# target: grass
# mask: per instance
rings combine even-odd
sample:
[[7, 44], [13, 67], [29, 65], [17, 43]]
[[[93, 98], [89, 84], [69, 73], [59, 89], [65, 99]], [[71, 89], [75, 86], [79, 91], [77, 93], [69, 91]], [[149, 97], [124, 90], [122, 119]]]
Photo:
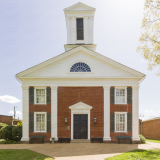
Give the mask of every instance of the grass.
[[160, 143], [160, 140], [148, 139], [145, 140], [147, 141], [156, 143]]
[[152, 150], [146, 150], [138, 149], [136, 150], [135, 150], [124, 153], [121, 154], [113, 157], [108, 158], [105, 160], [155, 160], [160, 159], [160, 150], [156, 149]]
[[54, 160], [54, 159], [45, 155], [40, 154], [26, 149], [14, 149], [16, 150], [10, 149], [3, 149], [1, 150], [0, 151], [0, 160]]

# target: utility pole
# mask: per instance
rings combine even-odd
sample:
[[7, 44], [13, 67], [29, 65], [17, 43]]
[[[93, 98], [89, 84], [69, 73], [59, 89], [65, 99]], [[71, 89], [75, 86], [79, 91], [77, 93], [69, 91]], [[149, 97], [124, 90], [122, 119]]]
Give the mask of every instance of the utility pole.
[[15, 108], [18, 108], [14, 106], [14, 118], [15, 120], [16, 113]]

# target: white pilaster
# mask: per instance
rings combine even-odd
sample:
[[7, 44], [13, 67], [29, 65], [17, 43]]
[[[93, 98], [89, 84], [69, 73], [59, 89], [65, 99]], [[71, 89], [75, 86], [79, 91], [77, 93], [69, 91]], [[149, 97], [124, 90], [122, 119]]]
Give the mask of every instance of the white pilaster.
[[110, 88], [111, 87], [107, 86], [102, 87], [104, 88], [104, 135], [103, 140], [106, 141], [111, 141], [110, 134]]
[[77, 36], [76, 33], [76, 17], [71, 17], [71, 44], [75, 44], [76, 36]]
[[22, 117], [23, 121], [22, 132], [22, 136], [21, 141], [29, 141], [29, 87], [23, 86], [22, 87]]
[[56, 141], [58, 140], [57, 133], [57, 88], [59, 87], [55, 86], [51, 86], [51, 138], [55, 138], [55, 142]]
[[133, 97], [132, 100], [132, 140], [138, 141], [140, 140], [139, 137], [139, 86], [135, 86], [137, 87], [132, 87], [133, 92], [132, 90]]
[[70, 41], [71, 35], [70, 28], [71, 30], [70, 25], [70, 17], [66, 17], [67, 31], [67, 44], [71, 44], [71, 39]]
[[88, 26], [89, 22], [88, 24], [88, 17], [84, 17], [84, 36], [85, 44], [88, 44], [88, 28], [89, 30]]

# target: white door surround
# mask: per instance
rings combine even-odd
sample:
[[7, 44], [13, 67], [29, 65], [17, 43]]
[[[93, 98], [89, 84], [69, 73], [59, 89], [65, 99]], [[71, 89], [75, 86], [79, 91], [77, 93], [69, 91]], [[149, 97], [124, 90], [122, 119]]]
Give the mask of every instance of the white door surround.
[[90, 139], [90, 111], [93, 107], [82, 102], [79, 102], [69, 107], [70, 110], [71, 108], [71, 140], [73, 140], [73, 121], [74, 117], [73, 119], [74, 114], [87, 114], [88, 116], [88, 139]]

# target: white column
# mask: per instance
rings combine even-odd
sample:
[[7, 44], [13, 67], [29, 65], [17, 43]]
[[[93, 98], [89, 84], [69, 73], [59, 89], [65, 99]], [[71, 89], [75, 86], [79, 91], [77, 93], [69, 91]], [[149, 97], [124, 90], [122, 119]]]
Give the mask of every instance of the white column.
[[22, 136], [21, 141], [29, 141], [29, 87], [23, 86], [22, 87], [22, 118], [23, 122], [22, 131]]
[[139, 86], [135, 86], [137, 87], [132, 87], [132, 91], [133, 89], [132, 94], [133, 95], [132, 102], [132, 140], [138, 141], [140, 140], [139, 137]]
[[88, 17], [84, 17], [84, 36], [85, 44], [88, 44], [88, 31], [89, 33], [88, 28]]
[[51, 138], [55, 138], [55, 142], [56, 141], [58, 140], [57, 133], [57, 88], [59, 87], [55, 86], [51, 86]]
[[110, 88], [111, 87], [107, 86], [102, 87], [104, 88], [104, 135], [103, 140], [106, 141], [111, 141], [110, 134]]

